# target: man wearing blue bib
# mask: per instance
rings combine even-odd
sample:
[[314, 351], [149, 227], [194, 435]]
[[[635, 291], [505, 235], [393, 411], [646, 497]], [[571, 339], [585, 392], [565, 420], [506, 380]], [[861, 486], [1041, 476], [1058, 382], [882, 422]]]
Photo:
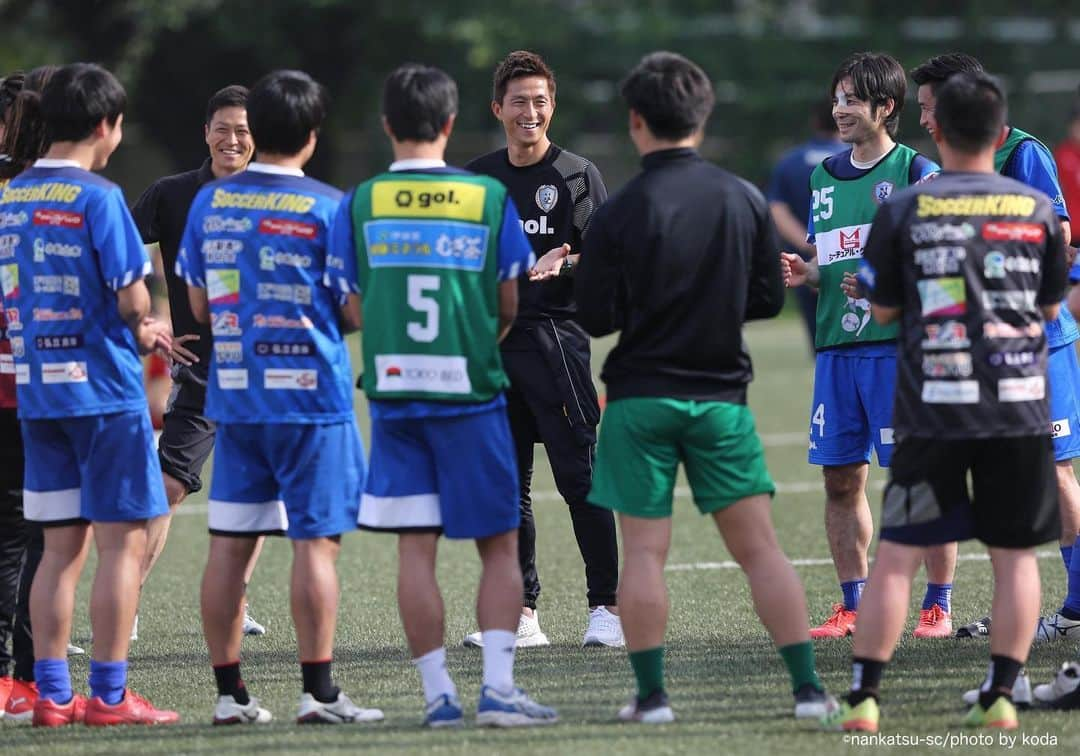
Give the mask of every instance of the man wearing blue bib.
[[247, 171], [206, 184], [194, 199], [177, 259], [177, 272], [187, 280], [195, 320], [212, 323], [214, 342], [205, 414], [219, 425], [209, 506], [210, 551], [202, 586], [203, 625], [218, 688], [215, 724], [265, 723], [272, 717], [247, 691], [240, 676], [244, 576], [261, 534], [287, 534], [294, 546], [291, 601], [303, 681], [297, 722], [339, 724], [382, 720], [382, 711], [357, 707], [332, 682], [331, 669], [339, 590], [335, 565], [342, 533], [354, 530], [364, 472], [361, 443], [353, 416], [351, 366], [343, 334], [360, 326], [349, 315], [349, 299], [324, 286], [327, 230], [341, 196], [338, 190], [303, 175], [302, 168], [313, 154], [327, 105], [323, 87], [300, 71], [278, 71], [261, 79], [250, 92], [246, 110], [258, 153]]

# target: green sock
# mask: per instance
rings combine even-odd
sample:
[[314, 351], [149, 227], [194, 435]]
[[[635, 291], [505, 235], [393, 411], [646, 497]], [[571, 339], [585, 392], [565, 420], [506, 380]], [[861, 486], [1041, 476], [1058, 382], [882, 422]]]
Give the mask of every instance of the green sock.
[[814, 650], [811, 642], [806, 641], [785, 646], [778, 649], [781, 656], [788, 669], [793, 685], [793, 691], [797, 691], [804, 685], [809, 684], [819, 691], [824, 689], [817, 675], [815, 667]]
[[658, 691], [664, 691], [664, 647], [660, 646], [650, 649], [629, 653], [629, 658], [638, 684], [638, 699], [643, 700]]

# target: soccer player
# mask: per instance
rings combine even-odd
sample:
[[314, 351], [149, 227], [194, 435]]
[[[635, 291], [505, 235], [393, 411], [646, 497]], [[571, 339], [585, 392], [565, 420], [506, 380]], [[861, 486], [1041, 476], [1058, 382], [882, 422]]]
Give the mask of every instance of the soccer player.
[[[1067, 593], [1061, 608], [1053, 616], [1039, 619], [1035, 642], [1080, 638], [1080, 550], [1073, 549], [1080, 526], [1080, 487], [1073, 469], [1073, 459], [1080, 456], [1080, 366], [1077, 359], [1075, 342], [1080, 341], [1080, 329], [1067, 307], [1062, 306], [1057, 317], [1047, 322], [1049, 404], [1061, 522], [1060, 549], [1067, 574]], [[1066, 245], [1071, 239], [1069, 217], [1050, 150], [1034, 137], [1014, 127], [1009, 127], [1007, 137], [995, 152], [995, 168], [1003, 175], [1022, 182], [1048, 195], [1062, 224]], [[919, 86], [918, 95], [921, 111], [920, 123], [932, 134], [937, 127], [935, 116], [936, 90], [952, 75], [962, 72], [982, 72], [983, 68], [977, 60], [962, 53], [950, 53], [932, 58], [912, 71], [912, 78]], [[985, 617], [958, 630], [958, 636], [984, 636], [989, 633], [991, 618]], [[1017, 698], [1027, 703], [1031, 697], [1029, 682], [1024, 674], [1018, 680]]]
[[[809, 437], [809, 463], [822, 465], [826, 497], [825, 516], [826, 532], [844, 601], [834, 604], [832, 616], [811, 631], [811, 638], [839, 638], [850, 634], [855, 626], [859, 600], [868, 572], [868, 550], [874, 526], [865, 490], [871, 449], [876, 450], [879, 466], [888, 467], [893, 447], [892, 413], [897, 327], [872, 324], [868, 300], [851, 295], [841, 287], [846, 276], [855, 272], [875, 210], [895, 190], [924, 180], [938, 171], [937, 164], [895, 140], [906, 91], [906, 76], [900, 64], [887, 54], [858, 52], [841, 63], [829, 85], [840, 139], [853, 147], [823, 161], [811, 175], [812, 207], [807, 236], [816, 249], [816, 257], [808, 262], [795, 254], [782, 253], [786, 284], [791, 287], [805, 283], [818, 289], [815, 378]], [[954, 567], [948, 551], [940, 547], [927, 553], [928, 584], [915, 637], [948, 637], [951, 633], [951, 584]]]
[[445, 166], [444, 153], [458, 109], [457, 84], [439, 68], [407, 63], [387, 76], [382, 95], [382, 120], [395, 156], [389, 170], [352, 189], [341, 204], [332, 231], [330, 272], [343, 293], [361, 297], [365, 324], [363, 388], [369, 399], [372, 422], [372, 448], [369, 474], [359, 512], [360, 528], [398, 533], [398, 602], [409, 650], [421, 677], [426, 706], [424, 725], [432, 727], [459, 726], [463, 721], [462, 708], [447, 669], [444, 642], [444, 606], [436, 578], [438, 535], [475, 541], [482, 565], [476, 613], [482, 635], [483, 684], [477, 709], [477, 724], [502, 727], [553, 724], [556, 711], [536, 703], [514, 684], [513, 667], [522, 583], [517, 551], [519, 518], [517, 476], [504, 394], [507, 384], [497, 343], [509, 331], [517, 306], [517, 280], [535, 261], [512, 201], [499, 181]]
[[297, 722], [339, 724], [382, 720], [382, 711], [358, 707], [332, 683], [331, 668], [339, 589], [336, 566], [341, 534], [354, 529], [365, 464], [352, 406], [351, 366], [343, 333], [358, 328], [347, 301], [323, 285], [328, 228], [340, 198], [340, 191], [305, 176], [302, 169], [314, 152], [327, 107], [323, 87], [301, 71], [276, 71], [262, 78], [251, 90], [247, 104], [248, 122], [257, 147], [256, 158], [245, 171], [204, 185], [193, 201], [177, 259], [177, 272], [186, 280], [195, 321], [217, 325], [207, 391], [206, 416], [218, 424], [213, 479], [209, 500], [210, 547], [201, 593], [203, 625], [218, 690], [215, 724], [264, 723], [273, 718], [246, 689], [240, 671], [244, 584], [261, 534], [287, 534], [294, 548], [290, 592], [303, 683]]
[[[0, 420], [4, 425], [0, 450], [0, 508], [4, 519], [0, 524], [0, 604], [4, 613], [0, 620], [0, 657], [8, 661], [0, 667], [6, 668], [12, 662], [10, 676], [0, 677], [0, 717], [15, 721], [30, 721], [38, 695], [33, 673], [34, 656], [29, 604], [30, 590], [44, 547], [42, 526], [25, 519], [23, 508], [24, 451], [17, 411], [15, 373], [12, 344], [24, 352], [25, 342], [18, 307], [12, 310], [9, 324], [0, 297]], [[17, 72], [4, 78], [0, 91], [0, 189], [44, 153], [43, 123], [37, 121], [23, 125], [20, 117], [25, 108], [19, 106], [18, 95], [24, 88], [40, 93], [57, 66], [42, 66], [25, 74]], [[0, 228], [8, 228], [20, 219], [15, 215], [0, 215]], [[67, 655], [81, 655], [85, 650], [68, 642]], [[7, 637], [11, 638], [11, 656], [6, 658]], [[10, 248], [12, 236], [3, 245]], [[18, 159], [11, 159], [8, 153], [18, 155]]]
[[[0, 197], [0, 212], [12, 219], [12, 256], [0, 265], [0, 276], [8, 317], [14, 307], [23, 326], [24, 349], [15, 349], [16, 382], [26, 460], [24, 502], [26, 518], [45, 527], [45, 549], [33, 582], [30, 600], [38, 697], [32, 714], [35, 726], [61, 726], [82, 720], [91, 725], [171, 723], [179, 720], [176, 712], [160, 711], [126, 687], [128, 643], [138, 597], [138, 566], [145, 553], [147, 521], [167, 511], [159, 464], [152, 452], [152, 431], [138, 354], [171, 346], [168, 325], [149, 317], [150, 295], [143, 281], [151, 267], [119, 188], [89, 172], [103, 168], [120, 141], [126, 94], [112, 74], [97, 65], [76, 63], [59, 68], [40, 93], [23, 90], [25, 125], [42, 121], [51, 143], [44, 157], [13, 179]], [[91, 526], [99, 555], [89, 608], [94, 638], [89, 680], [91, 701], [73, 693], [66, 657], [77, 583], [89, 549]]]
[[[1010, 692], [1029, 651], [1041, 601], [1036, 546], [1057, 538], [1060, 527], [1046, 392], [1047, 352], [1043, 321], [1055, 318], [1066, 284], [1067, 260], [1061, 224], [1049, 199], [1038, 190], [995, 173], [995, 148], [1006, 131], [1006, 99], [999, 85], [983, 73], [962, 73], [951, 78], [937, 89], [933, 134], [945, 170], [938, 179], [894, 195], [876, 214], [865, 252], [863, 278], [870, 287], [874, 318], [881, 323], [900, 322], [895, 428], [898, 441], [883, 502], [880, 541], [853, 642], [853, 687], [842, 707], [823, 723], [832, 728], [877, 732], [880, 679], [902, 631], [911, 582], [926, 545], [975, 537], [988, 546], [994, 574], [993, 629], [990, 638], [991, 668], [964, 725], [1013, 729], [1019, 725]], [[946, 346], [936, 337], [947, 330], [952, 338]]]
[[663, 574], [672, 530], [672, 499], [678, 464], [683, 462], [698, 510], [713, 517], [729, 550], [747, 575], [756, 611], [771, 635], [792, 677], [796, 717], [819, 717], [836, 705], [818, 681], [808, 632], [805, 596], [798, 577], [777, 543], [769, 512], [774, 489], [745, 396], [753, 371], [741, 334], [744, 320], [774, 317], [784, 305], [776, 238], [764, 197], [749, 183], [703, 160], [697, 152], [714, 99], [712, 85], [700, 67], [675, 53], [659, 52], [645, 56], [624, 81], [621, 91], [629, 108], [629, 134], [642, 159], [642, 172], [596, 212], [574, 286], [580, 322], [593, 337], [622, 331], [602, 370], [609, 398], [601, 430], [590, 502], [619, 513], [624, 561], [618, 599], [631, 663], [637, 682], [637, 695], [619, 713], [619, 719], [652, 724], [674, 720], [664, 685], [664, 638], [669, 608]]
[[[522, 227], [534, 250], [552, 251], [541, 258], [532, 275], [537, 279], [520, 283], [518, 316], [499, 348], [510, 383], [506, 401], [520, 479], [519, 558], [525, 587], [517, 635], [518, 647], [549, 645], [535, 612], [541, 587], [536, 562], [536, 533], [530, 492], [536, 442], [544, 444], [558, 490], [567, 502], [577, 543], [585, 565], [589, 616], [583, 646], [624, 646], [617, 613], [618, 553], [613, 513], [590, 505], [586, 500], [591, 481], [599, 406], [591, 375], [589, 338], [573, 319], [572, 274], [594, 211], [608, 196], [601, 175], [591, 162], [552, 143], [547, 134], [555, 108], [556, 82], [552, 71], [538, 54], [515, 50], [495, 68], [492, 111], [506, 133], [507, 146], [467, 163], [466, 169], [501, 180], [522, 216]], [[481, 633], [472, 633], [464, 639], [467, 646], [480, 646]]]
[[[774, 167], [766, 192], [771, 216], [783, 243], [808, 261], [816, 255], [815, 248], [807, 241], [806, 222], [811, 208], [810, 177], [813, 171], [824, 159], [843, 150], [846, 145], [837, 137], [837, 127], [832, 115], [832, 105], [828, 99], [815, 104], [810, 111], [810, 123], [813, 133], [810, 139], [784, 153]], [[800, 287], [795, 290], [796, 299], [810, 338], [810, 345], [813, 350], [815, 341], [817, 296], [811, 287]]]
[[[210, 154], [199, 169], [161, 178], [149, 186], [131, 210], [145, 244], [158, 244], [161, 253], [174, 335], [173, 383], [158, 447], [170, 513], [150, 524], [147, 556], [142, 568], [142, 585], [146, 581], [165, 544], [173, 511], [186, 496], [202, 489], [201, 471], [214, 446], [214, 423], [205, 416], [206, 390], [211, 353], [211, 327], [194, 321], [189, 303], [186, 282], [175, 273], [177, 253], [191, 204], [198, 190], [206, 183], [233, 175], [245, 169], [254, 151], [246, 110], [247, 88], [233, 84], [216, 92], [208, 102], [203, 132]], [[245, 604], [244, 635], [262, 635], [266, 628], [251, 617]], [[248, 570], [253, 569], [262, 543], [259, 539]], [[223, 337], [235, 324], [217, 323]], [[250, 571], [245, 574], [245, 587], [251, 576]], [[137, 636], [137, 618], [132, 639]]]

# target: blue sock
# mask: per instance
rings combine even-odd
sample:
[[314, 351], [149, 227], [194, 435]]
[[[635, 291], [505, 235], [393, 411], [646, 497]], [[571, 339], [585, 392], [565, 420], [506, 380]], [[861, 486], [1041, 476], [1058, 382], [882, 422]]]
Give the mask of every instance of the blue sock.
[[929, 610], [935, 603], [947, 614], [951, 613], [951, 601], [952, 583], [947, 583], [943, 584], [927, 583], [925, 596], [922, 605], [922, 610]]
[[841, 583], [843, 595], [844, 608], [849, 611], [857, 611], [859, 602], [867, 579], [857, 579], [859, 580], [846, 581]]
[[59, 704], [66, 704], [71, 701], [73, 695], [67, 658], [63, 659], [40, 659], [34, 662], [34, 673], [40, 697], [49, 699]]
[[1068, 549], [1070, 559], [1067, 574], [1067, 595], [1061, 611], [1062, 615], [1069, 619], [1080, 620], [1080, 549], [1072, 547], [1061, 547], [1063, 557]]
[[106, 662], [91, 660], [88, 682], [92, 697], [99, 697], [108, 705], [118, 704], [124, 698], [128, 661]]

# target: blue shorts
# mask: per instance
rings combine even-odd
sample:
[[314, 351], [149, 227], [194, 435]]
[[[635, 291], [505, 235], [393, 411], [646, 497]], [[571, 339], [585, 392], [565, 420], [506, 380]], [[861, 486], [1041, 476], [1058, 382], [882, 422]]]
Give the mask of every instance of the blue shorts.
[[209, 532], [218, 535], [245, 536], [286, 534], [294, 540], [333, 537], [354, 529], [364, 477], [363, 447], [354, 421], [328, 424], [260, 424], [218, 423], [209, 507]]
[[828, 350], [817, 353], [809, 435], [808, 461], [814, 465], [837, 466], [860, 462], [869, 462], [872, 448], [876, 450], [879, 466], [888, 468], [894, 446], [892, 420], [896, 375], [895, 347], [884, 349], [877, 347], [877, 356], [857, 356], [846, 350]]
[[1080, 389], [1080, 363], [1077, 358], [1075, 342], [1049, 350], [1047, 373], [1049, 386], [1049, 406], [1055, 461], [1069, 460], [1080, 456], [1080, 401], [1077, 394]]
[[26, 519], [48, 526], [68, 525], [83, 522], [130, 522], [155, 518], [168, 512], [161, 470], [154, 445], [153, 431], [148, 410], [92, 416], [43, 420], [22, 420], [21, 424], [25, 453], [24, 509]]
[[483, 412], [456, 416], [406, 419], [373, 418], [370, 472], [361, 503], [358, 525], [363, 529], [396, 532], [443, 532], [448, 538], [463, 539], [484, 538], [517, 529], [520, 521], [518, 477], [513, 443], [504, 407]]

